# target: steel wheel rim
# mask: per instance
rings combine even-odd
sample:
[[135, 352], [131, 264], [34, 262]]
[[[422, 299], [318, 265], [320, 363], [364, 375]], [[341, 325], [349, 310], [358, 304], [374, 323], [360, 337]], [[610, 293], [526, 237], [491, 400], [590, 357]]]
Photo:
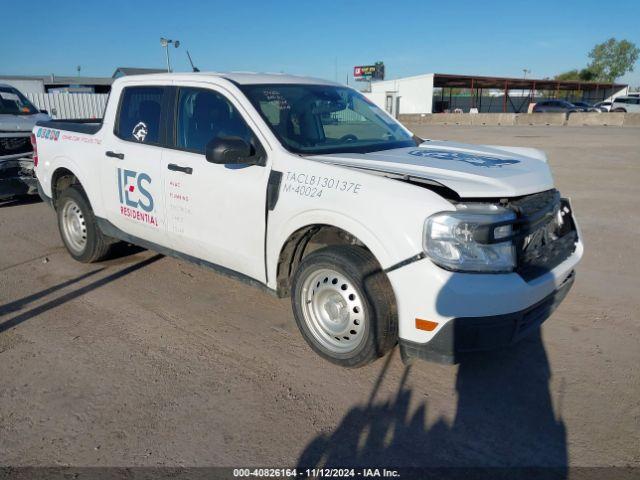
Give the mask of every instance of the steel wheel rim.
[[62, 229], [66, 242], [70, 249], [79, 254], [83, 252], [86, 246], [87, 240], [87, 229], [84, 216], [80, 208], [76, 202], [72, 200], [68, 200], [65, 204], [62, 211], [61, 218]]
[[319, 270], [312, 271], [305, 279], [301, 290], [301, 302], [305, 323], [313, 336], [321, 346], [333, 353], [343, 354], [352, 352], [360, 346], [365, 339], [366, 321], [363, 300], [359, 292], [351, 281], [344, 275], [332, 269], [323, 268]]

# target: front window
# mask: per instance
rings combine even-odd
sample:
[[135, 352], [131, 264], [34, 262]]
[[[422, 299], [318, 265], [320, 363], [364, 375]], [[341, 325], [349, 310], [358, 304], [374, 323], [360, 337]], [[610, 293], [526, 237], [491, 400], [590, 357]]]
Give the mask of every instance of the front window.
[[30, 115], [38, 113], [38, 110], [31, 104], [27, 98], [16, 89], [8, 87], [0, 87], [0, 114]]
[[362, 153], [413, 146], [417, 145], [415, 140], [401, 125], [383, 113], [383, 111], [359, 93], [351, 89], [337, 86], [323, 85], [285, 85], [262, 84], [241, 86], [242, 90], [262, 116], [274, 133], [288, 150], [302, 154], [322, 154], [348, 152]]
[[238, 112], [228, 100], [217, 92], [195, 88], [181, 88], [178, 103], [177, 128], [177, 146], [182, 149], [204, 154], [208, 143], [214, 139], [227, 136], [233, 136], [242, 138], [249, 144], [253, 143], [253, 134]]

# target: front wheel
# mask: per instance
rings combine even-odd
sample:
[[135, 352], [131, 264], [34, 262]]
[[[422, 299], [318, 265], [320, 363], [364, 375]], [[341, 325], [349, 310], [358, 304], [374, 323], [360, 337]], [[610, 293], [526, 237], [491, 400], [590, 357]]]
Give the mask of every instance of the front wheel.
[[389, 281], [372, 255], [363, 248], [354, 246], [339, 246], [320, 249], [305, 257], [294, 274], [292, 289], [292, 303], [295, 320], [304, 338], [314, 351], [331, 362], [346, 367], [362, 367], [387, 353], [397, 342], [397, 314], [393, 292]]

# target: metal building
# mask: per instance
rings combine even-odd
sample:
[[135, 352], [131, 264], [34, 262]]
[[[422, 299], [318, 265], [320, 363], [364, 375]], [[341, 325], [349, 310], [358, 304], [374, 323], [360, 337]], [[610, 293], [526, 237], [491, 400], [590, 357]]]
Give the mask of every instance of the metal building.
[[110, 77], [59, 76], [54, 74], [46, 75], [0, 75], [0, 83], [11, 85], [20, 91], [25, 94], [64, 93], [83, 93], [108, 94], [111, 89], [111, 85], [116, 78], [127, 75], [135, 75], [166, 72], [166, 69], [127, 67], [118, 67]]
[[52, 74], [50, 75], [35, 75], [31, 76], [11, 75], [0, 75], [0, 83], [8, 84], [16, 88], [24, 94], [31, 93], [109, 93], [114, 78], [106, 77], [89, 77], [67, 76], [59, 76]]
[[542, 99], [557, 98], [576, 101], [580, 100], [593, 103], [626, 94], [628, 90], [628, 85], [615, 83], [564, 81], [558, 81], [550, 79], [532, 79], [431, 73], [421, 75], [371, 83], [370, 92], [363, 92], [368, 98], [394, 116], [401, 114], [417, 114], [461, 111], [467, 114], [471, 109], [483, 113], [494, 112], [511, 113], [528, 112], [529, 105]]

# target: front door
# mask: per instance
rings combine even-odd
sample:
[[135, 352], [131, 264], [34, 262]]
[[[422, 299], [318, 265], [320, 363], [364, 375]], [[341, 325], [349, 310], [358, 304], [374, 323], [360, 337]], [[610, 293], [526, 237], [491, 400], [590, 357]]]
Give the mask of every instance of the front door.
[[264, 248], [266, 191], [270, 168], [264, 166], [226, 165], [209, 163], [205, 157], [205, 147], [214, 138], [224, 136], [241, 137], [253, 146], [254, 154], [265, 155], [258, 139], [240, 114], [239, 105], [234, 99], [213, 88], [179, 87], [177, 95], [173, 144], [175, 148], [166, 150], [163, 157], [168, 228], [168, 234], [172, 243], [185, 253], [265, 282]]
[[125, 87], [122, 92], [114, 134], [107, 135], [102, 146], [104, 157], [100, 163], [103, 191], [103, 204], [106, 208], [107, 220], [119, 229], [130, 235], [161, 245], [167, 245], [165, 209], [163, 194], [162, 170], [163, 140], [161, 132], [163, 99], [168, 87], [158, 86]]

